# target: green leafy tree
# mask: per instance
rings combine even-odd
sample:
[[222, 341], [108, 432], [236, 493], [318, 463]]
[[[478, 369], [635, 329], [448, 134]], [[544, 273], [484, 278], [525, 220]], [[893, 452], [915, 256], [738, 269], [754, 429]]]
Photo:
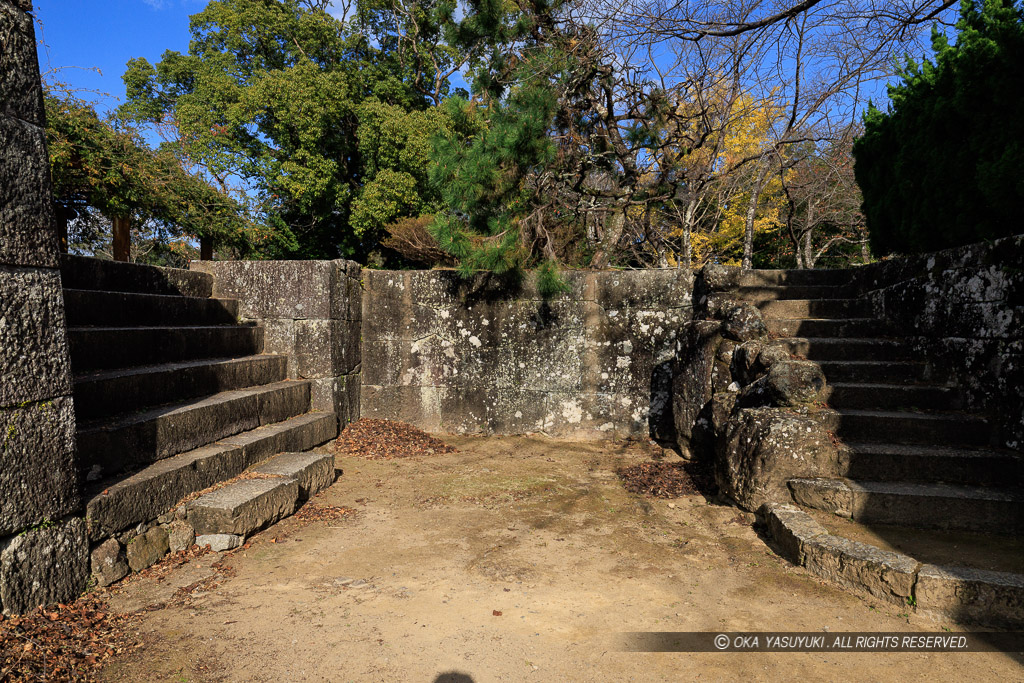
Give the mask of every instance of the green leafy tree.
[[152, 150], [135, 130], [101, 119], [89, 103], [51, 88], [45, 94], [48, 143], [55, 198], [62, 218], [69, 219], [76, 228], [70, 236], [72, 245], [103, 241], [104, 224], [113, 218], [128, 218], [136, 229], [149, 235], [149, 241], [164, 247], [175, 238], [210, 238], [222, 246], [245, 254], [261, 234], [258, 226], [248, 219], [244, 206], [200, 176], [188, 171], [168, 148]]
[[932, 38], [935, 62], [907, 62], [901, 72], [902, 82], [889, 88], [891, 104], [885, 113], [872, 106], [865, 116], [865, 133], [854, 146], [856, 179], [862, 190], [872, 249], [878, 255], [930, 251], [1020, 232], [1019, 212], [1024, 200], [1024, 100], [1020, 70], [1024, 60], [1024, 15], [1018, 4], [1009, 0], [963, 1], [955, 45], [935, 29]]
[[[449, 65], [449, 53], [432, 54], [434, 61], [412, 58], [410, 45], [393, 5], [366, 0], [344, 21], [331, 17], [321, 6], [292, 0], [217, 0], [191, 18], [192, 39], [188, 55], [168, 50], [155, 66], [143, 59], [132, 59], [124, 76], [128, 98], [120, 113], [123, 117], [163, 128], [179, 152], [226, 186], [235, 183], [258, 201], [264, 221], [273, 228], [274, 239], [263, 250], [270, 257], [332, 258], [339, 256], [362, 258], [376, 246], [382, 221], [418, 210], [424, 200], [418, 196], [420, 180], [411, 185], [406, 177], [377, 177], [385, 168], [396, 173], [408, 172], [382, 164], [365, 168], [360, 132], [361, 105], [374, 101], [393, 117], [429, 107], [430, 95], [447, 95], [447, 81], [436, 73]], [[420, 12], [415, 18], [426, 23], [431, 17]]]

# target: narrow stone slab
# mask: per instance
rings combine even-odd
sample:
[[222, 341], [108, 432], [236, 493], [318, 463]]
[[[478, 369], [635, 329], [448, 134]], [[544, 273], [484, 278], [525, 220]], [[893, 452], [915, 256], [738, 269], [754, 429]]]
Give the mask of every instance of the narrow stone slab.
[[301, 500], [306, 500], [333, 483], [335, 476], [333, 455], [316, 453], [282, 453], [252, 470], [256, 473], [280, 476], [296, 480], [299, 485], [299, 495]]
[[196, 537], [196, 543], [200, 548], [209, 545], [212, 552], [221, 552], [239, 547], [244, 539], [240, 536], [232, 534], [209, 534]]
[[895, 604], [904, 605], [912, 594], [918, 562], [908, 556], [888, 551], [863, 543], [831, 535], [824, 535], [813, 539], [804, 546], [804, 566], [813, 573], [851, 589], [861, 591]]
[[950, 617], [960, 622], [975, 623], [1012, 628], [1024, 628], [1024, 573], [999, 572], [928, 564], [921, 567], [915, 591], [918, 609]]
[[246, 536], [293, 513], [299, 497], [299, 484], [295, 479], [276, 478], [272, 479], [255, 479], [239, 481], [200, 497], [189, 506], [188, 517], [198, 536], [214, 534], [232, 534]]
[[771, 536], [782, 551], [783, 556], [795, 564], [804, 566], [804, 546], [814, 539], [828, 534], [827, 530], [806, 513], [792, 506], [784, 506], [768, 503], [762, 506], [760, 513], [765, 519], [770, 531]]
[[790, 560], [805, 567], [814, 574], [848, 588], [867, 593], [892, 603], [905, 604], [913, 591], [918, 562], [908, 556], [880, 549], [871, 545], [831, 535], [808, 514], [794, 507], [765, 505], [762, 509], [772, 536]]
[[788, 483], [795, 502], [801, 505], [815, 509], [831, 512], [841, 516], [851, 516], [853, 507], [853, 493], [844, 480], [823, 478], [807, 479], [791, 479]]

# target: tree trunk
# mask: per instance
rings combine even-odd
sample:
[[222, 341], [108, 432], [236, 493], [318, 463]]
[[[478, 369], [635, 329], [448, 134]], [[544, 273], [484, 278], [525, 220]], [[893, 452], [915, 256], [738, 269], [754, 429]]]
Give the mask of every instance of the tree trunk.
[[211, 237], [200, 237], [200, 260], [205, 261], [213, 261], [213, 241]]
[[682, 232], [682, 240], [683, 262], [688, 270], [692, 268], [692, 262], [693, 258], [691, 237], [693, 221], [697, 206], [697, 202], [694, 198], [688, 204], [683, 217]]
[[804, 255], [805, 268], [814, 269], [817, 260], [814, 254], [812, 241], [811, 237], [812, 233], [809, 229], [804, 236]]
[[130, 218], [126, 216], [122, 217], [114, 217], [111, 219], [112, 227], [112, 246], [113, 260], [118, 261], [126, 262], [130, 261]]
[[751, 195], [745, 219], [745, 223], [744, 244], [742, 266], [743, 270], [748, 270], [752, 268], [752, 262], [754, 231], [754, 227], [759, 199], [768, 170], [768, 165], [762, 161], [761, 166], [751, 191]]
[[625, 208], [617, 210], [607, 219], [603, 236], [600, 244], [591, 262], [591, 267], [595, 269], [602, 269], [608, 266], [612, 252], [619, 241], [623, 233], [625, 225], [626, 215]]

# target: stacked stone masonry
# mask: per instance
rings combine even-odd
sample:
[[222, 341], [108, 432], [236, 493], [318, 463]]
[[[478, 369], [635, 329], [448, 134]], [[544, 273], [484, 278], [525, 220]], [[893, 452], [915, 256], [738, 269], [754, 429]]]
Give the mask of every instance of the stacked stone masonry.
[[45, 136], [45, 122], [30, 1], [0, 0], [0, 378], [0, 608], [5, 613], [19, 613], [42, 603], [73, 598], [85, 585], [87, 552], [75, 453], [75, 426], [55, 224]]
[[531, 279], [518, 284], [482, 275], [467, 281], [452, 271], [364, 271], [362, 343], [363, 373], [361, 416], [406, 421], [429, 431], [492, 434], [543, 433], [552, 436], [582, 439], [649, 436], [671, 440], [670, 386], [677, 331], [692, 315], [690, 273], [680, 270], [565, 273], [570, 290], [546, 300], [538, 294]]
[[263, 353], [287, 356], [287, 377], [310, 380], [312, 410], [336, 413], [341, 427], [359, 416], [361, 354], [360, 331], [362, 312], [362, 268], [352, 261], [331, 261], [225, 262], [192, 262], [191, 270], [211, 274], [214, 278], [214, 297], [237, 299], [240, 305], [238, 313], [240, 321], [254, 323], [264, 330]]

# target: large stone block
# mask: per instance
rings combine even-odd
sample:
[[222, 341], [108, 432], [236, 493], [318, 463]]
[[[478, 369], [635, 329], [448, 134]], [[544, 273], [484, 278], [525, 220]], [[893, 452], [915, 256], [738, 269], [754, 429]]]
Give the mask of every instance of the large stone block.
[[641, 270], [603, 272], [593, 273], [596, 288], [595, 301], [605, 309], [659, 309], [692, 305], [693, 276], [688, 269], [647, 269]]
[[[322, 319], [305, 319], [294, 321], [294, 352], [297, 375], [302, 378], [319, 378], [343, 375], [351, 371], [359, 362], [358, 330], [352, 330], [353, 324], [349, 321]], [[352, 337], [356, 337], [353, 345]]]
[[960, 622], [977, 623], [1008, 628], [1019, 628], [1024, 626], [1024, 575], [1017, 573], [986, 571], [959, 567], [948, 567], [925, 564], [919, 571], [915, 593], [918, 609], [953, 618]]
[[0, 116], [0, 264], [48, 267], [55, 268], [58, 264], [52, 191], [44, 128], [9, 116]]
[[50, 519], [63, 517], [77, 510], [81, 503], [78, 487], [78, 473], [75, 454], [75, 422], [71, 397], [59, 397], [8, 408], [0, 408], [0, 535], [6, 535]]
[[400, 421], [415, 425], [427, 431], [442, 431], [442, 403], [449, 390], [443, 387], [423, 386], [383, 386], [366, 384], [365, 379], [360, 391], [360, 417], [372, 419], [387, 419]]
[[44, 117], [40, 76], [32, 17], [27, 13], [32, 11], [31, 0], [2, 0], [0, 4], [0, 115], [11, 116], [39, 126], [44, 126]]
[[252, 471], [261, 474], [273, 475], [293, 479], [299, 483], [299, 500], [306, 500], [333, 483], [335, 476], [333, 455], [320, 453], [281, 453]]
[[126, 576], [130, 570], [120, 543], [112, 538], [105, 541], [91, 551], [91, 572], [98, 586], [103, 587], [108, 586]]
[[78, 596], [84, 588], [89, 570], [89, 556], [84, 520], [73, 518], [68, 520], [32, 528], [5, 542], [0, 550], [0, 603], [5, 614], [23, 613], [38, 606], [58, 602], [69, 602]]
[[293, 513], [299, 497], [299, 482], [293, 479], [271, 478], [239, 481], [200, 497], [189, 505], [188, 520], [199, 536], [214, 534], [232, 534], [244, 537]]
[[240, 316], [244, 319], [264, 320], [269, 318], [284, 319], [330, 319], [337, 313], [334, 303], [336, 297], [352, 287], [345, 283], [346, 278], [344, 262], [330, 261], [247, 261], [215, 262], [203, 261], [190, 264], [191, 269], [211, 273], [215, 277], [214, 295], [223, 298], [234, 298], [240, 301]]
[[830, 476], [839, 470], [839, 451], [817, 415], [801, 415], [781, 408], [750, 408], [735, 411], [718, 437], [716, 445], [716, 479], [723, 492], [747, 510], [755, 510], [765, 503], [782, 503], [791, 499], [787, 481], [800, 477]]
[[56, 270], [37, 268], [20, 268], [0, 265], [0, 349], [5, 350], [0, 356], [0, 374], [3, 378], [0, 388], [0, 406], [8, 406], [71, 393], [70, 370], [60, 278]]

